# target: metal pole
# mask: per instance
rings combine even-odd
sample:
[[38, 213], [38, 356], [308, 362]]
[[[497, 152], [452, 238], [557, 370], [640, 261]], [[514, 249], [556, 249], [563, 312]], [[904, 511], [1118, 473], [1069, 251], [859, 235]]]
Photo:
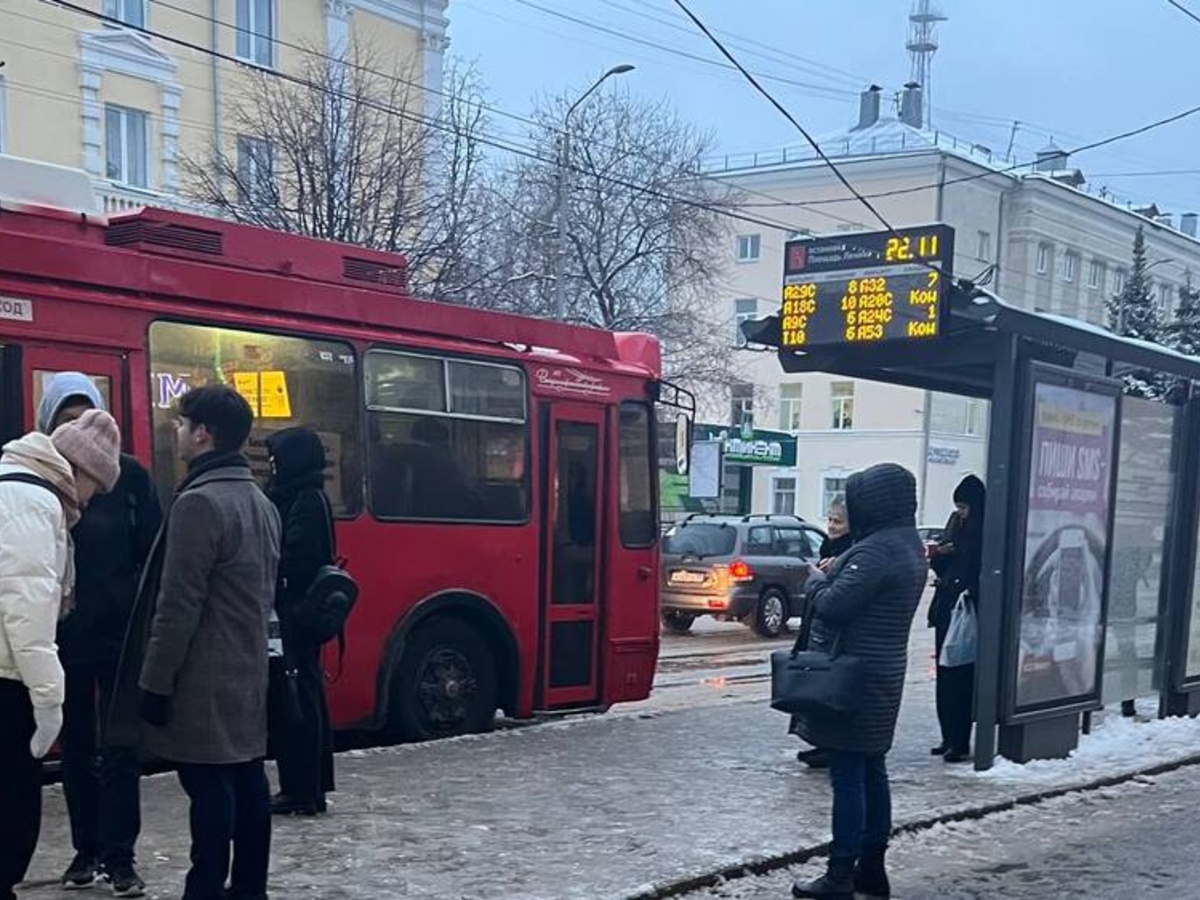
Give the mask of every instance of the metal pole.
[[582, 94], [568, 109], [564, 117], [562, 134], [559, 140], [559, 151], [557, 165], [556, 225], [557, 229], [553, 264], [554, 270], [555, 316], [560, 321], [566, 319], [566, 269], [569, 209], [570, 141], [570, 118], [577, 108], [610, 77], [633, 71], [635, 67], [629, 64], [622, 64], [613, 67], [607, 71]]
[[918, 524], [927, 524], [927, 509], [928, 493], [929, 457], [931, 438], [932, 408], [933, 392], [927, 389], [924, 393], [924, 401], [920, 469], [920, 485], [918, 516]]

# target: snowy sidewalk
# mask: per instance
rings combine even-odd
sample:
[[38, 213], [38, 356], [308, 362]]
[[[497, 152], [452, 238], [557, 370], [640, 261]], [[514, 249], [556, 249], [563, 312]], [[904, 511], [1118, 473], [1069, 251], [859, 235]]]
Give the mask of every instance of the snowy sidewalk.
[[[660, 885], [751, 860], [817, 846], [828, 840], [829, 789], [824, 773], [808, 771], [794, 760], [797, 743], [784, 735], [787, 720], [760, 701], [671, 712], [643, 719], [615, 714], [432, 744], [353, 753], [339, 757], [339, 787], [328, 818], [280, 820], [275, 831], [271, 892], [276, 900], [411, 897], [468, 898], [624, 898]], [[991, 773], [977, 774], [969, 767], [949, 767], [927, 754], [934, 732], [931, 683], [910, 684], [891, 760], [897, 824], [983, 807], [1179, 759], [1200, 751], [1200, 722], [1185, 720], [1136, 724], [1111, 717], [1099, 726], [1074, 760], [1020, 767], [1004, 763]], [[153, 897], [179, 897], [187, 859], [186, 804], [173, 775], [145, 780], [145, 824], [138, 854]], [[48, 790], [46, 823], [31, 878], [44, 885], [59, 874], [71, 855], [61, 790]], [[27, 888], [22, 898], [58, 897], [55, 887]]]

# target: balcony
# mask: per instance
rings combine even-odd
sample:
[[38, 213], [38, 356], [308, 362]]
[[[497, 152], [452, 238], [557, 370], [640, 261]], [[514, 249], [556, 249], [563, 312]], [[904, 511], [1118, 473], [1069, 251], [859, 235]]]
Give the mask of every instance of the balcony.
[[105, 181], [96, 181], [94, 185], [95, 194], [102, 210], [105, 215], [114, 215], [134, 211], [147, 206], [152, 206], [171, 209], [179, 209], [184, 206], [177, 196], [162, 193], [154, 190], [138, 188]]

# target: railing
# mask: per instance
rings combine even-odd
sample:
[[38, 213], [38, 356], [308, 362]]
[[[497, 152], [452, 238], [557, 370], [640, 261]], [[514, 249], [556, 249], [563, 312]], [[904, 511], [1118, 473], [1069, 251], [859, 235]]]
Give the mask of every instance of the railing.
[[177, 196], [167, 194], [152, 190], [116, 184], [106, 181], [95, 182], [94, 188], [104, 214], [111, 215], [134, 211], [149, 206], [177, 209], [184, 206]]

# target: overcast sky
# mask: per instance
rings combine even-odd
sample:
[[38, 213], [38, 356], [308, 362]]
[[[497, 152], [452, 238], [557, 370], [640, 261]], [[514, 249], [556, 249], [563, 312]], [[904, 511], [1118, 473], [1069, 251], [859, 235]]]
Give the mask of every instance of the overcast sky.
[[[937, 0], [949, 20], [939, 26], [940, 47], [932, 68], [933, 126], [1001, 152], [1008, 146], [1013, 118], [1022, 121], [1015, 143], [1018, 159], [1028, 159], [1052, 138], [1066, 149], [1142, 125], [1200, 104], [1200, 26], [1161, 0]], [[477, 63], [497, 108], [524, 115], [538, 94], [583, 89], [611, 65], [630, 62], [638, 68], [606, 86], [652, 99], [667, 96], [685, 118], [714, 132], [722, 153], [761, 150], [797, 144], [802, 137], [732, 70], [678, 55], [672, 50], [719, 62], [716, 51], [669, 0], [450, 0], [452, 54]], [[764, 83], [815, 134], [828, 134], [857, 121], [857, 92], [871, 81], [897, 91], [910, 76], [905, 46], [911, 0], [684, 0], [708, 24], [718, 30], [748, 69], [777, 78]], [[1094, 187], [1105, 185], [1127, 200], [1155, 200], [1166, 212], [1200, 211], [1200, 113], [1184, 121], [1074, 159]], [[495, 116], [491, 128], [500, 134], [517, 135], [521, 124]], [[1177, 170], [1196, 170], [1196, 174], [1143, 175]], [[1182, 0], [1199, 14], [1200, 0]]]

